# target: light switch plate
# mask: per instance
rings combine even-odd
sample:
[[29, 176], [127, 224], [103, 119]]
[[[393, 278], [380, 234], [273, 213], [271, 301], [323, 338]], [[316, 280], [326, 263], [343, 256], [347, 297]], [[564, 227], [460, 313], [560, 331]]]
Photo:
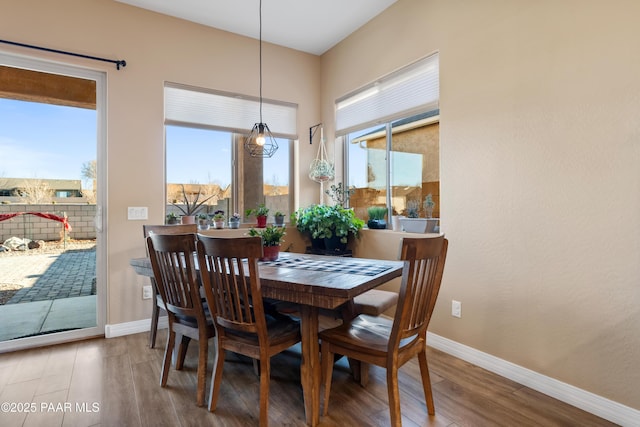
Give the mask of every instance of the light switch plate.
[[128, 220], [147, 220], [148, 218], [148, 208], [146, 207], [128, 207]]

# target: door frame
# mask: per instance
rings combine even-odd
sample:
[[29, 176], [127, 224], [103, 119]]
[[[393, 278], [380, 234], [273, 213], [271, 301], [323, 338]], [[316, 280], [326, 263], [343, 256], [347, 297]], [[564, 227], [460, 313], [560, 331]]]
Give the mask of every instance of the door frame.
[[104, 335], [106, 316], [108, 272], [107, 265], [107, 231], [106, 223], [107, 213], [106, 209], [107, 197], [106, 137], [107, 133], [107, 72], [79, 66], [0, 51], [0, 64], [48, 73], [92, 80], [96, 81], [96, 153], [97, 175], [97, 191], [95, 224], [96, 230], [96, 326], [92, 327], [35, 336], [0, 342], [0, 353], [55, 344]]

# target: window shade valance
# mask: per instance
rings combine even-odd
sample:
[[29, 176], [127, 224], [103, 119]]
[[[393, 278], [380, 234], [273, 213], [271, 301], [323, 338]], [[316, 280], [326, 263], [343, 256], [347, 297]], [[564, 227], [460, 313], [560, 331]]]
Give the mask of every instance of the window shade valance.
[[[205, 89], [167, 84], [165, 88], [165, 124], [199, 126], [240, 133], [249, 133], [254, 124], [260, 121], [260, 107], [259, 98], [255, 98]], [[291, 139], [297, 139], [296, 125], [297, 121], [297, 105], [289, 103], [267, 100], [263, 98], [262, 111], [263, 122], [267, 123], [274, 136]]]
[[355, 130], [428, 111], [439, 109], [439, 62], [438, 53], [429, 56], [381, 78], [374, 82], [336, 100], [336, 136], [344, 135]]

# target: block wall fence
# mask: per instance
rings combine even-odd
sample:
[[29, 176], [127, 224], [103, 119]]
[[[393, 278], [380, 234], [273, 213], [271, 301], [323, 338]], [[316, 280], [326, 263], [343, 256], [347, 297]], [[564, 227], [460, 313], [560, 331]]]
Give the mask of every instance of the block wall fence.
[[[48, 213], [62, 217], [66, 214], [72, 230], [66, 232], [67, 238], [78, 240], [83, 239], [95, 239], [96, 235], [94, 221], [96, 206], [92, 204], [24, 204], [13, 203], [9, 204], [0, 204], [0, 215], [5, 214], [24, 212], [33, 212]], [[62, 240], [64, 233], [63, 222], [42, 218], [34, 215], [24, 214], [0, 222], [0, 243], [11, 237], [26, 238], [32, 240], [57, 241]]]

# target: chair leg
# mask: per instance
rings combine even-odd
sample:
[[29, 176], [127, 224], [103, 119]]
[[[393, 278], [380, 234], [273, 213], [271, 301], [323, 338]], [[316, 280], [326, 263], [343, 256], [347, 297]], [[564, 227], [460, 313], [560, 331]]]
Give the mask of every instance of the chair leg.
[[189, 337], [182, 335], [178, 347], [177, 356], [175, 364], [176, 370], [182, 370], [183, 366], [184, 366], [184, 362], [188, 348], [188, 346], [191, 340]]
[[419, 363], [423, 386], [428, 412], [431, 415], [435, 415], [435, 408], [432, 394], [432, 390], [429, 372], [426, 353], [426, 349], [417, 354]]
[[328, 413], [328, 408], [331, 385], [334, 360], [334, 353], [329, 352], [327, 343], [321, 346], [321, 361], [324, 383], [324, 401], [323, 416], [326, 416]]
[[149, 340], [149, 347], [154, 349], [156, 340], [160, 308], [157, 304], [153, 304], [152, 309], [151, 322]]
[[401, 415], [399, 393], [398, 376], [397, 367], [387, 366], [387, 381], [389, 405], [390, 412], [391, 426], [396, 427], [401, 427]]
[[262, 427], [268, 427], [268, 416], [269, 396], [270, 374], [270, 358], [260, 359], [260, 418], [259, 425]]
[[205, 399], [206, 377], [207, 364], [208, 352], [208, 341], [206, 335], [199, 340], [199, 356], [197, 372], [197, 406], [203, 406]]
[[172, 359], [174, 346], [175, 342], [175, 333], [170, 326], [169, 331], [163, 361], [163, 367], [161, 375], [161, 380], [160, 382], [162, 387], [166, 386], [169, 371]]
[[216, 408], [218, 398], [222, 379], [222, 375], [225, 356], [225, 350], [220, 347], [220, 343], [218, 341], [217, 346], [217, 351], [215, 352], [214, 363], [211, 386], [210, 385], [209, 411], [214, 412]]

